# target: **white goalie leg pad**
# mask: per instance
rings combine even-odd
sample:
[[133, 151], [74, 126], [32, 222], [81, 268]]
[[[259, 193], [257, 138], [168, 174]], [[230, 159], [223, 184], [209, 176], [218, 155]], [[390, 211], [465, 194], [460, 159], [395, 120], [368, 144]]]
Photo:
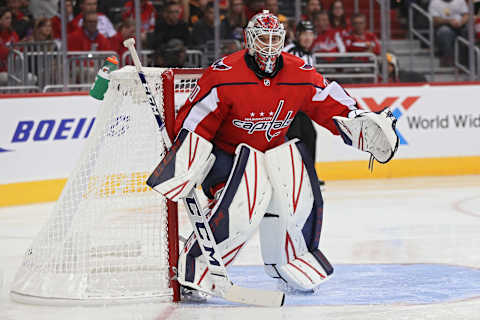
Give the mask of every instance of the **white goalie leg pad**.
[[368, 152], [380, 163], [386, 163], [393, 157], [398, 147], [399, 140], [395, 130], [395, 126], [397, 120], [393, 115], [388, 108], [379, 113], [369, 112], [359, 110], [351, 111], [348, 118], [336, 116], [333, 119], [345, 143], [363, 151]]
[[213, 147], [211, 143], [195, 133], [183, 128], [178, 135], [172, 147], [155, 169], [147, 181], [148, 185], [167, 198], [175, 202], [186, 196], [189, 192], [197, 183], [201, 182], [212, 166], [215, 158], [211, 152]]
[[[230, 265], [234, 260], [245, 243], [259, 226], [270, 200], [272, 191], [265, 167], [265, 154], [246, 145], [242, 144], [237, 147], [233, 167], [225, 186], [222, 190], [217, 202], [206, 214], [225, 266]], [[189, 238], [180, 254], [179, 265], [179, 281], [182, 285], [208, 292], [212, 292], [212, 287], [215, 283], [215, 279], [208, 276], [206, 263], [193, 233]]]
[[297, 138], [266, 152], [266, 164], [273, 191], [272, 199], [260, 227], [261, 248], [267, 274], [274, 278], [279, 278], [295, 289], [304, 291], [311, 290], [319, 285], [333, 273], [333, 269], [328, 261], [318, 249], [323, 215], [323, 202], [312, 159], [305, 147]]

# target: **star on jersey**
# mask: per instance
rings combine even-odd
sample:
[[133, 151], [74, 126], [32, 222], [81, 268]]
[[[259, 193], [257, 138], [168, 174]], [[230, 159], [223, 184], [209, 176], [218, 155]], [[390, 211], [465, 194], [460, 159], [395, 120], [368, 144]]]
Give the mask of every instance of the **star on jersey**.
[[[284, 104], [284, 100], [280, 100], [277, 108], [275, 112], [269, 112], [270, 118], [264, 119], [252, 119], [248, 118], [245, 120], [236, 119], [232, 120], [232, 124], [237, 127], [247, 131], [250, 135], [251, 134], [257, 131], [265, 131], [266, 140], [270, 142], [274, 137], [280, 134], [280, 132], [273, 133], [272, 130], [280, 130], [289, 126], [293, 119], [292, 115], [294, 111], [289, 111], [283, 120], [277, 120], [280, 113]], [[256, 114], [253, 113], [249, 113], [252, 117]], [[262, 116], [265, 114], [261, 111], [260, 116]]]

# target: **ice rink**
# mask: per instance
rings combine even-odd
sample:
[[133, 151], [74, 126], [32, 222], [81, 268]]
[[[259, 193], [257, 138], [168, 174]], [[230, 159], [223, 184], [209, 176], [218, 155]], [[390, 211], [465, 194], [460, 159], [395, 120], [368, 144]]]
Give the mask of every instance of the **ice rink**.
[[[174, 319], [347, 319], [370, 320], [383, 319], [432, 319], [439, 320], [463, 319], [480, 320], [480, 176], [458, 176], [377, 180], [328, 181], [324, 195], [325, 205], [323, 226], [320, 248], [335, 268], [334, 276], [313, 294], [288, 293], [285, 307], [274, 309], [235, 305], [215, 298], [204, 304], [149, 303], [124, 306], [82, 307], [52, 307], [23, 305], [11, 301], [8, 294], [10, 283], [27, 247], [44, 223], [53, 204], [46, 204], [0, 208], [0, 319], [18, 320], [29, 319], [43, 320], [110, 319], [153, 319], [157, 320]], [[257, 237], [254, 237], [240, 255], [231, 271], [233, 279], [248, 286], [275, 288], [277, 283], [264, 276]]]

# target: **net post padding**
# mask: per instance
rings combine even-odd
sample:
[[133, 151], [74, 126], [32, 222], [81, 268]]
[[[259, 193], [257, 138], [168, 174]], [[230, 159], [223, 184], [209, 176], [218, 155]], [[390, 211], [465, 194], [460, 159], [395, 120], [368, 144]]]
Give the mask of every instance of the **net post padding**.
[[[165, 153], [159, 131], [134, 67], [128, 66], [113, 73], [104, 102], [99, 109], [92, 133], [85, 143], [83, 152], [47, 222], [27, 250], [23, 261], [12, 283], [11, 292], [12, 299], [24, 303], [51, 305], [87, 305], [179, 300], [178, 285], [175, 280], [178, 255], [178, 216], [175, 204], [166, 204], [166, 200], [145, 185], [145, 181]], [[145, 68], [146, 77], [159, 106], [163, 108], [166, 127], [173, 141], [175, 105], [181, 105], [201, 74], [201, 70], [180, 70], [178, 86], [175, 69]]]

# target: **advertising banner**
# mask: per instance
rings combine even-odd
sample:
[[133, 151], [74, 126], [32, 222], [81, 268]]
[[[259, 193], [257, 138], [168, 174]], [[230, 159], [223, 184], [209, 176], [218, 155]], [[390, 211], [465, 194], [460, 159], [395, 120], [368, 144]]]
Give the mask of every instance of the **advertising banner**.
[[[399, 149], [395, 159], [450, 157], [480, 156], [480, 106], [475, 100], [475, 95], [480, 89], [480, 85], [474, 85], [432, 86], [427, 84], [422, 86], [376, 87], [348, 88], [347, 92], [356, 99], [359, 106], [363, 109], [374, 111], [379, 111], [389, 107], [398, 120], [397, 125], [397, 131], [400, 141]], [[368, 155], [352, 148], [346, 148], [339, 137], [334, 137], [327, 131], [317, 126], [318, 130], [317, 161], [343, 161], [368, 159]]]
[[[476, 96], [480, 88], [480, 84], [426, 85], [412, 86], [371, 86], [347, 88], [347, 92], [356, 99], [360, 108], [377, 112], [388, 106], [397, 118], [397, 133], [400, 139], [398, 152], [394, 159], [385, 165], [377, 165], [373, 173], [367, 169], [369, 155], [344, 144], [341, 138], [316, 125], [318, 135], [316, 165], [320, 178], [328, 180], [342, 179], [395, 177], [433, 175], [480, 174], [480, 106], [476, 101]], [[0, 206], [24, 203], [56, 200], [67, 178], [74, 168], [86, 141], [95, 123], [95, 115], [102, 102], [85, 95], [62, 96], [41, 95], [0, 98], [2, 113], [0, 120]]]
[[97, 111], [100, 102], [86, 95], [84, 96], [71, 96], [0, 99], [2, 114], [0, 118], [0, 184], [60, 178], [68, 177], [74, 166], [80, 154], [84, 141], [89, 135], [94, 124]]

